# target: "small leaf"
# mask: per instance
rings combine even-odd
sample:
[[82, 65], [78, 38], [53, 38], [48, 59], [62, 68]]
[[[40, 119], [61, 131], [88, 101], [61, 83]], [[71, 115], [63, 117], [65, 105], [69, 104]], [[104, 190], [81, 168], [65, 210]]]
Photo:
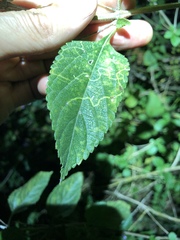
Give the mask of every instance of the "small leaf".
[[130, 108], [133, 108], [137, 106], [138, 102], [138, 101], [133, 95], [129, 95], [127, 99], [125, 101], [126, 106]]
[[48, 107], [50, 111], [50, 116], [52, 120], [52, 127], [55, 132], [56, 145], [62, 166], [61, 173], [61, 178], [64, 179], [70, 169], [81, 163], [83, 159], [87, 159], [89, 155], [104, 137], [104, 135], [111, 125], [115, 117], [115, 113], [121, 99], [127, 83], [127, 78], [129, 70], [129, 64], [127, 59], [122, 55], [116, 52], [110, 44], [110, 35], [97, 42], [79, 41], [73, 41], [62, 47], [52, 66], [50, 73], [47, 90], [47, 97]]
[[124, 170], [123, 168], [122, 175], [124, 177], [130, 177], [132, 174], [131, 170], [129, 168], [125, 168]]
[[122, 18], [118, 18], [120, 19], [117, 19], [116, 25], [117, 29], [119, 29], [127, 25], [130, 25], [130, 21], [128, 19]]
[[146, 50], [143, 58], [143, 61], [145, 66], [149, 66], [152, 67], [152, 66], [157, 64], [157, 58], [156, 58], [154, 53], [152, 51], [148, 50], [147, 51]]
[[177, 47], [180, 43], [180, 36], [179, 38], [180, 34], [180, 29], [178, 29], [173, 26], [174, 27], [172, 27], [168, 30], [165, 32], [164, 37], [164, 38], [169, 39], [170, 39], [171, 44], [175, 47]]
[[164, 38], [169, 39], [173, 36], [173, 32], [168, 30], [167, 30], [164, 35]]
[[48, 197], [46, 204], [48, 205], [49, 212], [56, 213], [51, 215], [58, 217], [60, 216], [65, 217], [71, 214], [76, 206], [80, 198], [82, 189], [83, 181], [83, 173], [79, 172], [72, 175], [62, 182], [57, 185], [53, 190]]
[[118, 212], [121, 216], [123, 220], [127, 219], [131, 214], [130, 209], [131, 208], [129, 204], [124, 201], [120, 200], [115, 200], [117, 201], [108, 201], [106, 202], [107, 206], [110, 206], [117, 210]]
[[13, 211], [22, 210], [22, 208], [27, 207], [31, 205], [36, 203], [39, 199], [42, 193], [46, 187], [49, 181], [52, 174], [52, 172], [39, 172], [25, 184], [21, 187], [13, 191], [8, 198], [8, 203], [11, 210], [13, 213]]
[[168, 239], [171, 240], [177, 240], [177, 236], [174, 232], [170, 232], [168, 235]]
[[157, 156], [155, 156], [152, 161], [153, 164], [156, 168], [162, 170], [160, 169], [164, 169], [162, 168], [166, 166], [165, 165], [164, 161], [161, 157]]
[[172, 45], [172, 46], [177, 47], [180, 43], [180, 37], [174, 34], [171, 38], [170, 40]]
[[146, 112], [148, 116], [153, 118], [154, 117], [161, 117], [162, 115], [165, 111], [164, 105], [163, 104], [159, 96], [160, 95], [158, 95], [153, 91], [149, 91], [148, 100], [146, 107]]
[[119, 200], [117, 201], [110, 201], [104, 202], [106, 201], [97, 202], [88, 208], [87, 207], [86, 214], [85, 214], [88, 224], [98, 227], [103, 227], [109, 229], [120, 230], [122, 226], [121, 227], [121, 223], [124, 224], [123, 220], [125, 220], [129, 219], [130, 215], [130, 205], [123, 201]]

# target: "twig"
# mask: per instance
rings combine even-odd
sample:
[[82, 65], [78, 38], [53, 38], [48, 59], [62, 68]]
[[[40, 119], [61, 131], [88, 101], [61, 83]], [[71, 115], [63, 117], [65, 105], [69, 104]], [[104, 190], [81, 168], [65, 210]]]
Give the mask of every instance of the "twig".
[[134, 233], [127, 231], [126, 232], [125, 230], [124, 235], [127, 235], [132, 236], [140, 238], [149, 239], [149, 236], [147, 235], [142, 234]]
[[114, 183], [110, 184], [110, 187], [113, 187], [119, 184], [120, 182], [121, 184], [121, 185], [125, 183], [130, 183], [128, 182], [136, 181], [138, 180], [151, 178], [157, 175], [159, 176], [162, 173], [175, 171], [179, 171], [180, 170], [180, 166], [174, 166], [176, 167], [163, 168], [165, 169], [158, 170], [151, 172], [146, 173], [133, 176], [125, 178], [118, 179], [118, 182], [112, 182]]
[[[174, 28], [177, 28], [178, 19], [179, 9], [178, 7], [175, 11], [174, 18], [174, 24], [173, 22]], [[179, 3], [180, 1], [180, 0], [178, 1]]]
[[[138, 218], [128, 229], [130, 232], [138, 222], [142, 219], [143, 219], [144, 215], [148, 213], [145, 211], [138, 217]], [[147, 202], [148, 198], [149, 200], [152, 195], [153, 193], [151, 190], [141, 201], [141, 203], [143, 203]], [[139, 211], [140, 207], [139, 205], [138, 205], [135, 210], [131, 213], [132, 217]]]
[[[127, 231], [126, 232], [125, 230], [124, 235], [138, 237], [139, 238], [150, 239], [150, 236], [136, 233], [131, 232]], [[155, 239], [158, 240], [169, 240], [169, 237], [156, 236]], [[177, 238], [177, 240], [180, 240], [180, 238]]]
[[3, 188], [6, 183], [10, 178], [14, 172], [14, 168], [10, 169], [10, 170], [7, 175], [4, 179], [0, 184], [0, 190]]
[[153, 215], [148, 211], [147, 213], [148, 215], [154, 222], [165, 234], [169, 234], [169, 232], [158, 222], [160, 221], [157, 221]]
[[168, 26], [165, 27], [168, 28], [172, 26], [172, 24], [168, 17], [167, 16], [163, 11], [159, 11], [160, 14], [163, 18], [167, 24]]
[[171, 166], [172, 167], [174, 167], [179, 163], [180, 159], [180, 148], [179, 148], [175, 158]]
[[170, 202], [171, 208], [172, 206], [172, 211], [175, 217], [177, 217], [177, 213], [176, 209], [174, 205], [173, 199], [171, 195], [171, 193], [168, 189], [168, 195]]
[[159, 91], [157, 83], [155, 79], [154, 72], [154, 70], [151, 70], [150, 73], [150, 80], [155, 91], [158, 95], [160, 95], [160, 91]]
[[147, 206], [141, 202], [138, 201], [134, 199], [124, 195], [116, 191], [112, 192], [113, 191], [106, 191], [106, 193], [111, 194], [119, 198], [129, 202], [133, 204], [137, 205], [142, 209], [148, 211], [146, 212], [151, 212], [153, 214], [157, 216], [168, 220], [171, 221], [178, 223], [180, 223], [180, 219], [176, 218], [160, 212], [155, 210], [152, 208]]
[[[141, 221], [142, 221], [142, 220], [147, 213], [146, 211], [143, 211], [141, 214], [132, 224], [127, 230], [130, 231], [132, 231], [137, 224]], [[139, 207], [138, 208], [139, 210]]]

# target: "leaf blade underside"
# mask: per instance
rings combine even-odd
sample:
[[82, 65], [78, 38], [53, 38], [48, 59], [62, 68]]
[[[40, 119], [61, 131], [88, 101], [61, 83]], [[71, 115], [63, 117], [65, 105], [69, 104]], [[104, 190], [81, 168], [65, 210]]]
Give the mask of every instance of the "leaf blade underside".
[[62, 165], [61, 174], [61, 178], [64, 179], [70, 169], [81, 163], [83, 159], [87, 159], [90, 154], [103, 138], [114, 120], [116, 111], [127, 83], [127, 79], [129, 70], [129, 64], [127, 59], [122, 55], [116, 52], [109, 42], [110, 35], [97, 42], [79, 41], [73, 41], [62, 47], [51, 68], [47, 90], [47, 104], [50, 111], [50, 116], [52, 120], [52, 127], [55, 132], [56, 147]]

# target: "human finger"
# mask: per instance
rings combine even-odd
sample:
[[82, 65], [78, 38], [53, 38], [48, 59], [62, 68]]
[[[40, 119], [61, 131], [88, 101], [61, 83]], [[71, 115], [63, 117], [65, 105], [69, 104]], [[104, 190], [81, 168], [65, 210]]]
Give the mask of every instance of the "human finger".
[[[152, 38], [153, 34], [153, 30], [150, 24], [147, 22], [143, 20], [130, 20], [130, 24], [116, 31], [116, 32], [112, 38], [111, 41], [112, 46], [117, 50], [122, 50], [129, 49], [146, 45]], [[113, 26], [101, 31], [100, 31], [96, 27], [96, 31], [99, 33], [93, 36], [92, 34], [91, 40], [96, 41], [101, 39], [110, 33], [111, 33], [114, 28]]]
[[[141, 20], [130, 20], [130, 25], [125, 26], [122, 28], [116, 31], [116, 32], [112, 38], [111, 41], [112, 46], [117, 50], [123, 50], [142, 46], [147, 44], [151, 39], [153, 35], [153, 31], [151, 26], [148, 22]], [[79, 38], [83, 38], [92, 41], [97, 41], [101, 39], [111, 33], [115, 28], [115, 26], [107, 24], [91, 24], [82, 32]]]
[[35, 55], [30, 58], [29, 56], [25, 57], [17, 57], [0, 61], [0, 82], [6, 81], [13, 82], [25, 80], [44, 74], [48, 74], [53, 61], [55, 56], [56, 56], [58, 51], [55, 51], [48, 54], [36, 55]]
[[6, 82], [4, 81], [14, 82], [19, 81], [26, 80], [31, 78], [48, 72], [49, 69], [48, 68], [45, 60], [29, 60], [23, 57], [17, 57], [13, 58], [7, 59], [0, 61], [0, 82]]
[[[147, 22], [143, 20], [131, 20], [130, 23], [130, 25], [128, 25], [118, 30], [112, 38], [111, 41], [112, 46], [118, 51], [123, 50], [130, 49], [143, 46], [147, 44], [151, 41], [153, 34], [153, 30], [150, 24]], [[142, 30], [143, 28], [143, 32]]]
[[65, 0], [59, 0], [54, 3], [43, 8], [32, 9], [25, 11], [18, 11], [6, 12], [0, 13], [0, 59], [19, 55], [25, 55], [35, 53], [39, 53], [52, 51], [58, 48], [66, 42], [72, 39], [79, 34], [82, 30], [91, 20], [93, 18], [96, 7], [96, 0]]
[[106, 6], [113, 9], [117, 9], [117, 8], [119, 4], [117, 3], [120, 3], [120, 8], [123, 9], [129, 9], [134, 8], [136, 4], [136, 0], [120, 0], [122, 1], [118, 0], [98, 0], [98, 6], [97, 11], [105, 12], [109, 11], [105, 8], [100, 6]]
[[131, 9], [135, 7], [136, 5], [136, 0], [123, 0], [122, 3], [122, 8], [125, 9]]
[[39, 81], [45, 76], [40, 76], [31, 79], [27, 81], [21, 81], [13, 83], [13, 84], [9, 82], [0, 82], [0, 103], [1, 109], [0, 120], [0, 124], [7, 118], [16, 107], [26, 104], [34, 100], [39, 99], [43, 97], [39, 91], [38, 92], [38, 87]]

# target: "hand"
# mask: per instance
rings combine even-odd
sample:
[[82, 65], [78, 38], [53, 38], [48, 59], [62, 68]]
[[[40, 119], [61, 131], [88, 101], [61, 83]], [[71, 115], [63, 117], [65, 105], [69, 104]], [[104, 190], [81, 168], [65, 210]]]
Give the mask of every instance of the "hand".
[[[53, 3], [49, 0], [36, 0], [29, 2], [26, 0], [16, 0], [16, 3], [27, 8], [33, 8], [26, 11], [20, 11], [4, 12], [0, 13], [0, 101], [0, 122], [3, 122], [16, 107], [27, 103], [42, 97], [45, 93], [48, 72], [54, 58], [60, 46], [73, 39], [90, 23], [95, 13], [97, 5], [96, 0], [54, 0]], [[131, 25], [119, 31], [112, 39], [112, 45], [119, 49], [123, 49], [130, 48], [146, 44], [152, 38], [152, 30], [149, 24], [145, 22], [137, 20], [139, 22], [133, 21]], [[108, 28], [102, 32], [95, 35], [91, 40], [96, 40], [101, 38], [107, 34]], [[91, 24], [85, 29], [90, 33], [95, 29], [99, 28], [99, 24]], [[134, 2], [130, 0], [123, 0], [124, 6], [127, 8], [133, 7]], [[111, 6], [115, 4], [116, 0], [101, 0], [102, 4]], [[36, 7], [41, 6], [41, 8]]]
[[[138, 47], [145, 45], [151, 40], [153, 33], [152, 28], [148, 22], [141, 20], [130, 20], [131, 24], [122, 28], [122, 29], [118, 30], [115, 35], [112, 39], [111, 43], [115, 49], [119, 51], [122, 50]], [[104, 24], [103, 23], [99, 24], [89, 24], [87, 28], [81, 33], [81, 37], [90, 35], [89, 40], [95, 41], [99, 40], [105, 36], [112, 31], [112, 26], [107, 28], [106, 27], [109, 23]], [[132, 9], [134, 8], [136, 4], [136, 0], [122, 0], [121, 8], [124, 9]], [[98, 0], [98, 3], [109, 7], [112, 8], [116, 9], [118, 0]], [[97, 9], [96, 13], [100, 15], [105, 15], [105, 13], [109, 13], [109, 10], [99, 6]], [[100, 32], [97, 34], [92, 34], [95, 32]], [[106, 29], [102, 31], [101, 31], [104, 27]]]

